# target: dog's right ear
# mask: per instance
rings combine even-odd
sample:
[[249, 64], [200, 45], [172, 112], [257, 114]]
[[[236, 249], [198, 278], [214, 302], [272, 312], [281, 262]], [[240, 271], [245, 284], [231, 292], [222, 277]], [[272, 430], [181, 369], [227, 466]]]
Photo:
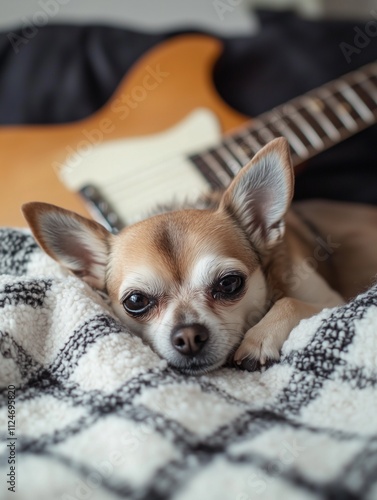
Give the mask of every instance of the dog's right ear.
[[268, 250], [280, 241], [284, 233], [285, 226], [284, 217], [289, 207], [293, 194], [294, 178], [288, 141], [282, 137], [272, 141], [260, 150], [252, 159], [237, 175], [225, 192], [220, 203], [220, 210], [224, 210], [237, 220], [249, 238], [260, 251]]
[[23, 205], [22, 210], [36, 240], [46, 253], [92, 286], [102, 290], [105, 286], [105, 276], [108, 259], [110, 242], [113, 236], [100, 224], [72, 212], [50, 204], [38, 202], [32, 202]]

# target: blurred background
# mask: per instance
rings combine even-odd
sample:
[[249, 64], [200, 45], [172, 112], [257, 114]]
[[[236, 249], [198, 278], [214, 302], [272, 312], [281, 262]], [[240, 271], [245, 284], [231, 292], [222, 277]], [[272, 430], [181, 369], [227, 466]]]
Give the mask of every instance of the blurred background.
[[[183, 33], [205, 33], [221, 41], [224, 49], [214, 65], [211, 77], [218, 93], [231, 108], [245, 116], [254, 117], [315, 87], [375, 60], [377, 56], [377, 2], [370, 0], [300, 0], [293, 1], [209, 0], [166, 0], [162, 1], [98, 0], [14, 0], [0, 5], [0, 225], [24, 225], [19, 210], [20, 203], [36, 199], [52, 202], [86, 213], [77, 196], [54, 187], [57, 174], [52, 165], [61, 161], [55, 134], [66, 134], [65, 149], [72, 143], [67, 126], [89, 118], [110, 101], [123, 79], [148, 50]], [[296, 198], [320, 197], [377, 204], [377, 176], [376, 125], [366, 130], [308, 161], [297, 175]], [[370, 27], [369, 36], [364, 34], [368, 22]]]

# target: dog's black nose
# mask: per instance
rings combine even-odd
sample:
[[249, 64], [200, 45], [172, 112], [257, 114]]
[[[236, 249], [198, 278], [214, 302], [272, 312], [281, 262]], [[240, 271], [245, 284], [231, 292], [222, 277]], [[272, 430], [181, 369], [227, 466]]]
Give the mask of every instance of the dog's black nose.
[[207, 341], [209, 337], [209, 332], [207, 328], [203, 325], [195, 323], [196, 324], [185, 325], [181, 325], [175, 328], [171, 335], [171, 340], [172, 344], [176, 350], [180, 353], [184, 355], [190, 356], [194, 356], [202, 349], [204, 345]]

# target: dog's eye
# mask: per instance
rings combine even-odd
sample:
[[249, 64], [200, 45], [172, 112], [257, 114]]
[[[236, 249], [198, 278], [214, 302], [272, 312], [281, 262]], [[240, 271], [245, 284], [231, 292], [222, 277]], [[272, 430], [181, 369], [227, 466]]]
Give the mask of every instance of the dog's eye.
[[132, 315], [136, 316], [144, 313], [153, 305], [153, 301], [149, 298], [143, 294], [134, 292], [124, 299], [123, 304], [126, 311]]
[[216, 285], [212, 290], [212, 294], [215, 299], [229, 298], [240, 292], [243, 287], [244, 283], [244, 279], [240, 276], [236, 275], [229, 275], [222, 278]]

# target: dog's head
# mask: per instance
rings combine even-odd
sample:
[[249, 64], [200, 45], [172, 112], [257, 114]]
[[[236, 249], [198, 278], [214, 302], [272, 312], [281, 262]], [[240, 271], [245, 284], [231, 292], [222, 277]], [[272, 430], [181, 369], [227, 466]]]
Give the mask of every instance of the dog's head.
[[99, 224], [60, 208], [42, 203], [24, 204], [23, 211], [36, 239], [45, 252], [92, 286], [108, 293], [115, 313], [130, 330], [144, 339], [156, 352], [173, 366], [187, 373], [198, 373], [211, 370], [224, 364], [239, 344], [246, 330], [258, 321], [266, 311], [268, 292], [262, 262], [263, 255], [280, 241], [284, 231], [284, 216], [289, 206], [293, 191], [293, 177], [288, 145], [284, 139], [277, 139], [262, 149], [238, 175], [221, 197], [218, 208], [206, 210], [180, 210], [157, 215], [126, 228], [117, 235], [112, 235]]

